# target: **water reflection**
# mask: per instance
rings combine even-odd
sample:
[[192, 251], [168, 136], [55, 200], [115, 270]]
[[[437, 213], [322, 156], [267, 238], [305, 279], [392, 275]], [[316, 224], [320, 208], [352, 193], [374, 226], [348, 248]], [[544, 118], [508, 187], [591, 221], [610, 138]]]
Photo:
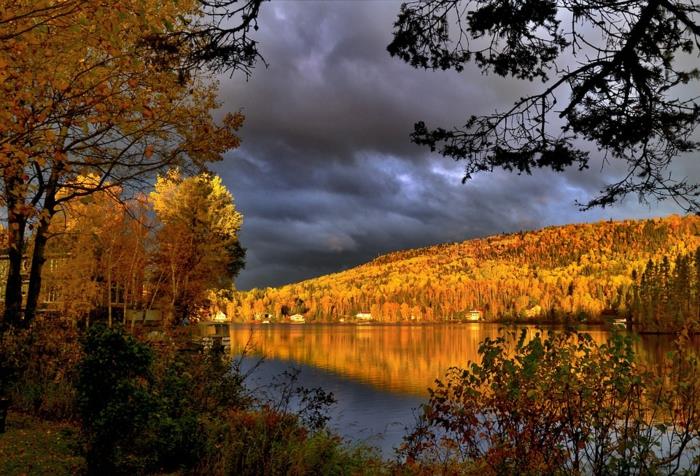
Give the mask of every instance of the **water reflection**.
[[[478, 345], [487, 337], [496, 338], [502, 330], [500, 325], [485, 323], [408, 326], [402, 325], [341, 326], [337, 325], [250, 325], [231, 324], [202, 325], [201, 331], [204, 336], [219, 336], [231, 342], [231, 351], [237, 354], [248, 346], [254, 350], [252, 354], [265, 356], [265, 363], [254, 372], [251, 383], [254, 387], [267, 385], [291, 366], [302, 369], [299, 384], [308, 388], [321, 387], [335, 395], [339, 403], [330, 410], [331, 427], [343, 436], [355, 441], [367, 441], [379, 447], [386, 457], [391, 457], [394, 448], [399, 445], [407, 427], [414, 425], [416, 408], [428, 397], [427, 389], [451, 366], [465, 366], [468, 361], [478, 361]], [[660, 370], [666, 353], [674, 348], [669, 336], [643, 336], [635, 344], [639, 358]], [[606, 328], [585, 328], [597, 343], [603, 342], [611, 335]], [[246, 365], [253, 365], [258, 359], [247, 359]], [[531, 326], [526, 331], [532, 335], [537, 329]]]
[[[478, 345], [487, 337], [496, 338], [503, 329], [501, 325], [486, 323], [471, 323], [467, 324], [406, 326], [398, 325], [339, 326], [335, 325], [209, 325], [203, 328], [204, 335], [216, 335], [230, 338], [232, 351], [239, 354], [247, 345], [253, 350], [253, 354], [279, 360], [298, 363], [332, 372], [345, 379], [369, 384], [376, 388], [390, 392], [426, 396], [428, 388], [451, 366], [465, 366], [468, 361], [478, 361]], [[649, 336], [637, 342], [638, 350], [645, 359], [659, 360], [671, 347], [668, 340], [655, 336]], [[604, 342], [610, 334], [606, 328], [586, 328], [596, 342]], [[538, 330], [531, 326], [526, 329], [532, 335]]]

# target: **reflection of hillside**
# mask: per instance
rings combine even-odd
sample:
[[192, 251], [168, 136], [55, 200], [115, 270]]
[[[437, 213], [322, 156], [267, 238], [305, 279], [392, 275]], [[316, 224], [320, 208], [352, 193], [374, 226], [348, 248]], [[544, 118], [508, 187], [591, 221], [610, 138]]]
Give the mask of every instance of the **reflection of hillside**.
[[[271, 326], [212, 326], [205, 328], [207, 334], [228, 335], [231, 340], [232, 352], [238, 352], [251, 342], [256, 352], [267, 357], [293, 361], [335, 372], [347, 378], [367, 383], [380, 388], [395, 392], [425, 395], [427, 388], [451, 366], [465, 366], [468, 361], [477, 361], [479, 344], [487, 337], [495, 338], [498, 334], [498, 325], [476, 324], [422, 326]], [[603, 340], [607, 334], [603, 331], [593, 331], [592, 335], [596, 341]]]

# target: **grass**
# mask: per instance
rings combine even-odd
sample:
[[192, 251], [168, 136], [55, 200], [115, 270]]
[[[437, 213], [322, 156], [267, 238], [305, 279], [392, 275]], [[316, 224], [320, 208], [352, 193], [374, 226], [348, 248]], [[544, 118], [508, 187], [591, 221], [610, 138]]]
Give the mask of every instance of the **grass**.
[[44, 421], [34, 417], [10, 411], [7, 421], [6, 433], [0, 435], [0, 474], [8, 476], [32, 475], [46, 475], [57, 476], [81, 474], [85, 472], [85, 460], [76, 454], [79, 448], [78, 435], [78, 428], [70, 423]]

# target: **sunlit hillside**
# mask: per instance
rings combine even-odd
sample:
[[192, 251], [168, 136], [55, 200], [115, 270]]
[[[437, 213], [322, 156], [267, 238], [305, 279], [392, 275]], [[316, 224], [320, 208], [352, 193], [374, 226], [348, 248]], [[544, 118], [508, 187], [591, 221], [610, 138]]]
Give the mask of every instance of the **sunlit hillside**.
[[597, 319], [603, 316], [625, 316], [632, 310], [635, 293], [649, 260], [660, 263], [665, 256], [670, 267], [664, 272], [672, 274], [678, 255], [691, 255], [700, 243], [700, 216], [673, 216], [661, 219], [594, 223], [550, 227], [535, 231], [501, 235], [392, 253], [352, 269], [277, 288], [257, 289], [236, 294], [234, 301], [227, 306], [229, 315], [240, 320], [254, 320], [268, 313], [271, 320], [282, 320], [293, 314], [302, 314], [307, 321], [326, 321], [351, 320], [358, 313], [370, 313], [372, 320], [385, 322], [465, 319], [472, 311], [480, 311], [480, 318], [488, 320], [511, 318], [556, 320], [573, 319]]

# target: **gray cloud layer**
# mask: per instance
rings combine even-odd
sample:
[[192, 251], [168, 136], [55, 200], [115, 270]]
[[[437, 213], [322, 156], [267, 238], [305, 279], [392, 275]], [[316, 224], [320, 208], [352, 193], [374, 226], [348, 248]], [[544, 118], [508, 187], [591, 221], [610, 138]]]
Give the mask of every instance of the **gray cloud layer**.
[[[502, 108], [535, 86], [486, 76], [471, 68], [463, 73], [418, 71], [390, 57], [385, 51], [400, 2], [357, 1], [265, 3], [260, 23], [259, 39], [269, 68], [258, 68], [249, 82], [243, 78], [221, 79], [221, 95], [225, 110], [241, 109], [246, 115], [242, 146], [215, 168], [233, 193], [246, 221], [240, 238], [248, 251], [247, 267], [238, 279], [239, 289], [282, 284], [348, 268], [390, 251], [550, 225], [603, 219], [657, 216], [676, 211], [671, 203], [644, 207], [631, 200], [612, 209], [580, 213], [573, 200], [585, 201], [609, 182], [612, 168], [557, 174], [545, 171], [526, 177], [501, 172], [478, 177], [466, 185], [461, 184], [462, 166], [410, 143], [408, 136], [417, 120], [447, 126], [461, 123], [468, 115]], [[687, 173], [698, 173], [697, 167], [681, 166]]]

